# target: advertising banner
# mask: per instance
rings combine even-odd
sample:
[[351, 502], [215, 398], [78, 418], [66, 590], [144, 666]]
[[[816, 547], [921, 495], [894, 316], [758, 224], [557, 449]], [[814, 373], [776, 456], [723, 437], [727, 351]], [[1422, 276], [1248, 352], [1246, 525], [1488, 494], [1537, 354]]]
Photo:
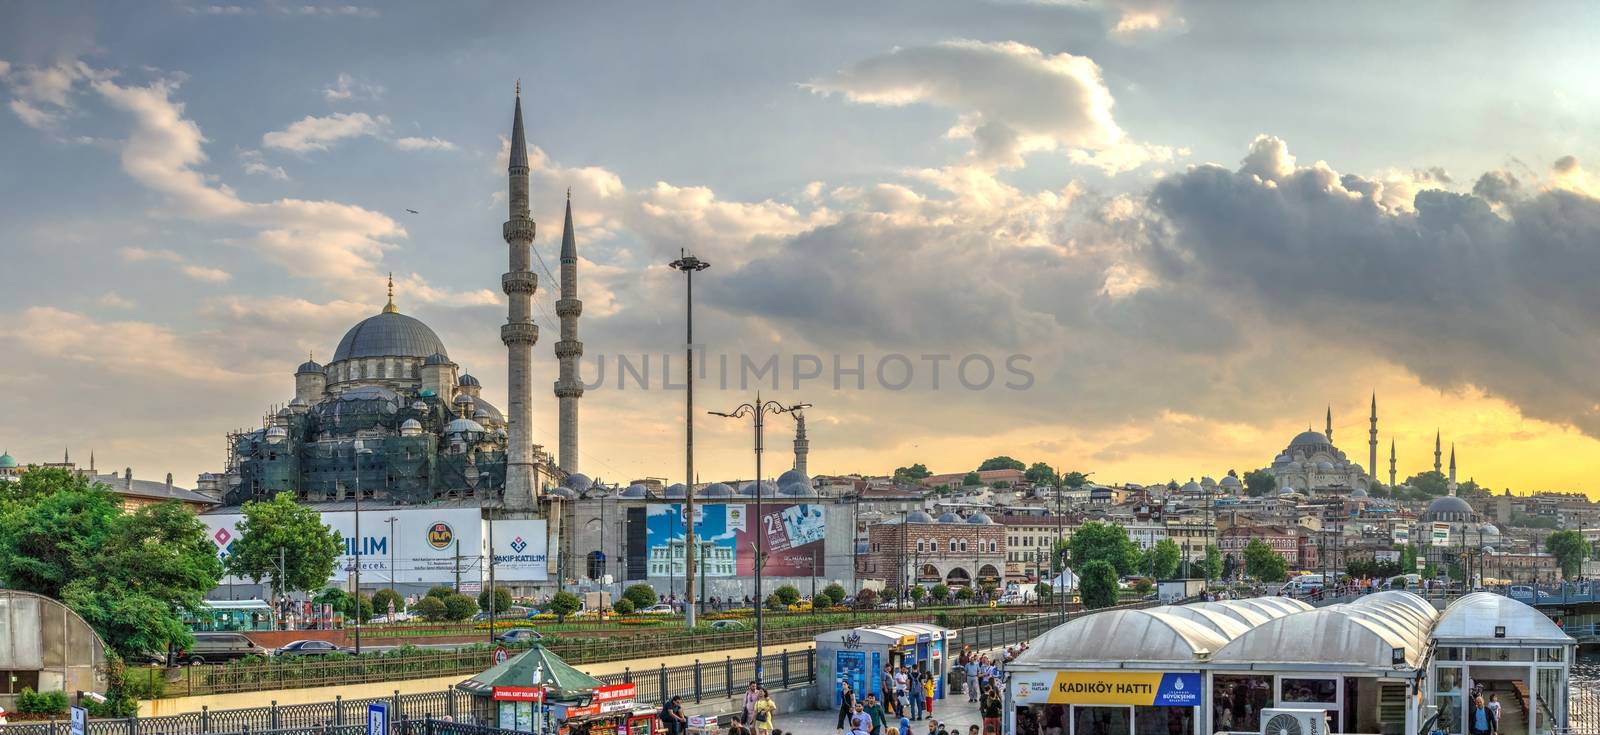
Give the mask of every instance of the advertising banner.
[[[719, 578], [753, 575], [754, 557], [760, 523], [766, 528], [765, 548], [768, 556], [763, 573], [775, 576], [812, 576], [814, 559], [816, 574], [826, 575], [826, 560], [823, 548], [826, 532], [825, 507], [817, 504], [762, 503], [762, 519], [754, 519], [754, 503], [704, 503], [695, 506], [695, 530], [700, 551], [699, 562], [705, 565], [704, 576]], [[683, 505], [678, 504], [657, 504], [647, 507], [645, 547], [649, 577], [666, 577], [684, 574], [684, 545], [686, 530]]]
[[1016, 704], [1134, 705], [1145, 706], [1173, 706], [1192, 707], [1200, 704], [1201, 676], [1198, 672], [1068, 671], [1052, 673], [1018, 674], [1011, 684]]
[[864, 699], [866, 690], [866, 653], [862, 651], [835, 651], [835, 706], [841, 706], [843, 702], [843, 687], [847, 682], [858, 699]]
[[[769, 556], [762, 573], [775, 576], [806, 576], [826, 574], [824, 543], [826, 533], [825, 508], [819, 504], [772, 505], [763, 503], [762, 517], [754, 520], [766, 527], [765, 546]], [[756, 523], [739, 535], [740, 547], [754, 549], [757, 538]], [[740, 574], [754, 574], [753, 557], [740, 558]], [[754, 514], [754, 505], [745, 508]]]
[[495, 574], [496, 581], [544, 581], [548, 579], [547, 522], [542, 520], [493, 520], [493, 530]]
[[1450, 524], [1445, 522], [1434, 522], [1431, 528], [1431, 545], [1436, 546], [1447, 546], [1450, 542]]

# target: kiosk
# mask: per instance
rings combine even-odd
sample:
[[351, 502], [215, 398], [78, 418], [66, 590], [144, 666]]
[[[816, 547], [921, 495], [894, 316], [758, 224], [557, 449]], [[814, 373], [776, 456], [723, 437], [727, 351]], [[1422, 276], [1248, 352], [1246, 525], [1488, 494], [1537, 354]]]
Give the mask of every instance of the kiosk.
[[654, 709], [639, 707], [636, 702], [637, 684], [629, 683], [608, 685], [572, 667], [536, 643], [532, 648], [458, 685], [458, 689], [474, 696], [472, 713], [477, 722], [494, 723], [501, 730], [535, 733], [558, 733], [563, 726], [573, 735], [652, 735], [660, 730], [655, 724]]
[[841, 704], [842, 684], [847, 681], [860, 699], [871, 693], [883, 701], [882, 677], [885, 667], [918, 668], [934, 677], [936, 701], [945, 698], [945, 676], [950, 643], [954, 641], [955, 632], [936, 626], [918, 622], [889, 625], [876, 625], [838, 630], [817, 635], [815, 639], [819, 683], [828, 682], [817, 689], [816, 707], [823, 709], [837, 709]]

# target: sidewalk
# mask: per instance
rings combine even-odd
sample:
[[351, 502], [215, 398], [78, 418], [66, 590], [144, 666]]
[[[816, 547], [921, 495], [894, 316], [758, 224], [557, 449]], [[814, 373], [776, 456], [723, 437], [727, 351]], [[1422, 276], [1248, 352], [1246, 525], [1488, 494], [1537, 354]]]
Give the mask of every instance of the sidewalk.
[[[916, 735], [927, 733], [930, 721], [935, 720], [945, 724], [947, 729], [960, 735], [966, 735], [970, 725], [982, 725], [977, 703], [968, 703], [964, 694], [937, 701], [932, 719], [912, 720], [912, 732]], [[836, 733], [837, 711], [822, 712], [816, 710], [791, 714], [780, 712], [774, 720], [774, 727], [787, 733], [793, 732], [799, 735], [825, 735]], [[889, 727], [894, 727], [898, 722], [888, 722]]]

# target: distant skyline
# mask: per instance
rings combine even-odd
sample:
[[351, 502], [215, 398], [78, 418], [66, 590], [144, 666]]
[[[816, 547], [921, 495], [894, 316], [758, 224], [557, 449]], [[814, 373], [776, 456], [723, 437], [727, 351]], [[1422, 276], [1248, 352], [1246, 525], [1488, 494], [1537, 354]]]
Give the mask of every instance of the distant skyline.
[[[696, 333], [710, 353], [780, 359], [785, 375], [764, 397], [806, 403], [812, 473], [882, 473], [920, 461], [936, 472], [960, 472], [997, 453], [1094, 473], [1096, 481], [1148, 483], [1261, 468], [1331, 405], [1337, 446], [1365, 464], [1369, 396], [1379, 397], [1380, 480], [1394, 439], [1402, 478], [1431, 468], [1435, 430], [1457, 447], [1461, 475], [1493, 489], [1600, 491], [1593, 474], [1600, 448], [1600, 180], [1595, 179], [1600, 50], [1570, 30], [1600, 22], [1600, 7], [1584, 4], [1353, 3], [1319, 7], [1122, 0], [761, 4], [218, 2], [160, 0], [146, 4], [11, 2], [0, 13], [0, 334], [1, 449], [31, 463], [96, 454], [99, 469], [193, 485], [195, 474], [223, 468], [226, 431], [252, 426], [293, 395], [293, 370], [308, 354], [325, 361], [346, 329], [383, 307], [385, 275], [394, 272], [399, 309], [428, 323], [492, 403], [506, 406], [503, 319], [505, 172], [514, 83], [521, 79], [532, 162], [536, 251], [553, 274], [567, 188], [577, 220], [585, 379], [606, 361], [606, 385], [583, 396], [582, 469], [611, 483], [649, 476], [682, 481], [682, 391], [616, 389], [617, 356], [681, 361], [682, 279], [665, 265], [685, 248], [713, 264], [696, 278]], [[873, 367], [887, 355], [985, 355], [999, 368], [997, 385], [971, 391], [951, 382], [888, 391]], [[535, 440], [556, 451], [554, 277], [540, 268], [534, 386]], [[751, 478], [749, 422], [698, 417], [696, 465], [704, 481]], [[790, 383], [794, 355], [863, 357], [867, 388], [835, 391], [827, 379]], [[793, 422], [770, 420], [765, 468], [788, 469]], [[699, 383], [696, 408], [726, 410], [754, 396]], [[1006, 358], [1023, 355], [1028, 388], [1004, 388]]]

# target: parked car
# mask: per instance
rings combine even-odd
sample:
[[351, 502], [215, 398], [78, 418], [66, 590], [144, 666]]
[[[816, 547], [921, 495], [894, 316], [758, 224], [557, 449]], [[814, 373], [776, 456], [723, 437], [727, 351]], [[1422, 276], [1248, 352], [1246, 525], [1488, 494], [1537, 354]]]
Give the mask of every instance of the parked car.
[[534, 629], [528, 628], [514, 628], [507, 630], [496, 636], [495, 640], [500, 643], [509, 644], [523, 644], [536, 642], [543, 639], [543, 635]]
[[911, 600], [897, 601], [899, 600], [889, 600], [878, 604], [877, 609], [883, 610], [906, 609], [915, 609], [915, 603]]
[[709, 627], [714, 630], [720, 632], [730, 632], [748, 630], [747, 626], [743, 622], [735, 620], [718, 620], [710, 623]]
[[656, 604], [638, 611], [638, 614], [649, 615], [671, 615], [676, 613], [671, 605], [667, 604]]
[[272, 654], [271, 649], [260, 646], [241, 633], [201, 632], [194, 634], [195, 644], [176, 653], [176, 660], [190, 665], [233, 661], [250, 656], [263, 656]]
[[340, 647], [328, 641], [312, 639], [303, 639], [289, 643], [279, 649], [275, 655], [283, 657], [294, 657], [332, 655], [354, 655], [354, 650]]

